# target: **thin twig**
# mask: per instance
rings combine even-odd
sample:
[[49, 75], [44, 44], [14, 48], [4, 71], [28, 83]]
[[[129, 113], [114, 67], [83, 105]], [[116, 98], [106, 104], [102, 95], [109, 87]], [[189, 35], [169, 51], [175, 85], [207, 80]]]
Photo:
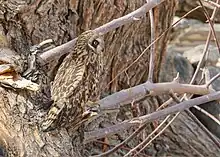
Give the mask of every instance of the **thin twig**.
[[206, 2], [212, 5], [212, 6], [220, 8], [220, 4], [213, 2], [209, 0], [203, 0]]
[[220, 147], [220, 143], [219, 139], [210, 132], [197, 118], [188, 108], [186, 111], [186, 112], [190, 118], [196, 122], [196, 123], [207, 135], [216, 145], [219, 149]]
[[[199, 0], [200, 6], [201, 4], [203, 11], [204, 9], [204, 13], [209, 23], [212, 34], [213, 35], [216, 46], [218, 48], [219, 54], [220, 52], [220, 48], [217, 38], [216, 33], [214, 27], [214, 21], [213, 21], [218, 11], [218, 9], [216, 6], [215, 8], [210, 19], [209, 14], [208, 12], [201, 1], [202, 0]], [[216, 3], [219, 3], [219, 0], [217, 0]]]
[[204, 114], [214, 121], [216, 124], [220, 126], [220, 121], [212, 115], [200, 107], [198, 106], [194, 106], [195, 109], [196, 107], [196, 109]]
[[193, 84], [194, 83], [199, 72], [201, 67], [202, 67], [203, 62], [205, 58], [205, 57], [207, 54], [208, 47], [211, 39], [211, 34], [212, 36], [211, 30], [210, 30], [206, 41], [205, 48], [204, 48], [202, 56], [198, 64], [194, 74], [190, 82], [190, 84]]
[[[155, 55], [155, 45], [154, 43], [151, 47], [150, 52], [150, 56], [149, 67], [148, 80], [149, 82], [153, 82], [154, 65]], [[149, 10], [150, 23], [151, 27], [151, 44], [155, 39], [155, 26], [154, 19], [153, 10], [151, 10], [153, 9]], [[151, 2], [149, 1], [151, 0], [147, 0], [147, 3]]]
[[166, 101], [155, 110], [157, 111], [161, 109], [165, 108], [174, 101], [173, 100], [171, 97], [170, 99], [169, 99]]
[[178, 103], [182, 102], [178, 99], [178, 98], [176, 94], [176, 92], [175, 94], [172, 90], [169, 92], [169, 96], [173, 99], [172, 100]]
[[220, 73], [216, 74], [213, 78], [212, 76], [212, 79], [208, 82], [206, 84], [207, 89], [214, 81], [220, 77]]
[[[213, 89], [214, 90], [213, 86], [211, 83], [208, 88], [207, 83], [210, 82], [211, 78], [210, 74], [210, 70], [206, 69], [208, 68], [203, 68], [202, 71], [202, 77], [201, 78], [204, 78], [205, 83], [207, 88]], [[201, 81], [200, 84], [202, 83]], [[199, 79], [201, 80], [203, 79]]]
[[122, 142], [120, 143], [110, 150], [98, 155], [92, 156], [93, 157], [102, 157], [107, 156], [115, 152], [120, 148], [126, 143], [130, 141], [131, 140], [143, 130], [146, 126], [146, 124], [141, 125], [137, 130], [134, 131], [136, 132], [134, 132]]
[[164, 123], [165, 125], [165, 122], [169, 119], [170, 115], [169, 115], [162, 121], [164, 122], [161, 122], [159, 126], [150, 133], [147, 137], [148, 138], [143, 139], [145, 140], [143, 141], [135, 147], [129, 151], [125, 156], [124, 154], [124, 157], [128, 157], [128, 155], [129, 155], [136, 152], [138, 148], [143, 146], [144, 144], [145, 146], [146, 141], [147, 141], [151, 138], [152, 134], [153, 136], [155, 132], [156, 133], [163, 125]]
[[[105, 142], [98, 140], [93, 141], [104, 145], [108, 145], [110, 147], [116, 147], [113, 145]], [[131, 149], [126, 147], [121, 146], [120, 148], [128, 151]], [[142, 156], [140, 157], [149, 157], [149, 156], [143, 153], [139, 154]], [[94, 156], [93, 155], [93, 157], [94, 157]]]
[[170, 122], [168, 122], [168, 123], [157, 135], [152, 138], [149, 142], [145, 144], [145, 140], [143, 143], [144, 144], [146, 145], [143, 146], [143, 148], [139, 150], [136, 154], [137, 155], [142, 151], [151, 143], [152, 143], [153, 139], [154, 140], [166, 130], [176, 118], [180, 113], [181, 112], [176, 113], [176, 115], [172, 118]]

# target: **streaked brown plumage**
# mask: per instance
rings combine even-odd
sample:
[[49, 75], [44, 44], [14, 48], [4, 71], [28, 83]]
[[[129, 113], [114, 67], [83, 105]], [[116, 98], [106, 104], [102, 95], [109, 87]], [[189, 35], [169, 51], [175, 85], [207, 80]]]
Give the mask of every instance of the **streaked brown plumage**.
[[63, 62], [59, 68], [54, 80], [52, 88], [52, 98], [54, 102], [40, 128], [44, 131], [48, 131], [56, 128], [62, 126], [66, 127], [70, 126], [73, 127], [77, 125], [87, 117], [91, 112], [87, 112], [85, 104], [89, 101], [93, 101], [97, 98], [98, 92], [99, 87], [98, 86], [101, 75], [101, 68], [102, 60], [101, 54], [104, 48], [104, 42], [102, 37], [97, 33], [93, 31], [86, 31], [79, 36], [76, 42], [74, 50], [65, 58]]

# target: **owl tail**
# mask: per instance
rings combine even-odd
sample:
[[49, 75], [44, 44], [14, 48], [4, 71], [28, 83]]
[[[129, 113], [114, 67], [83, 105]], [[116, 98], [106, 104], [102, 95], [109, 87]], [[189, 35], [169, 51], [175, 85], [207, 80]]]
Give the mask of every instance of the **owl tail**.
[[46, 117], [41, 124], [41, 130], [45, 132], [53, 130], [56, 128], [57, 123], [59, 120], [60, 115], [62, 110], [63, 110], [64, 106], [64, 105], [63, 103], [62, 107], [59, 107], [55, 104], [54, 104], [49, 111], [46, 116]]

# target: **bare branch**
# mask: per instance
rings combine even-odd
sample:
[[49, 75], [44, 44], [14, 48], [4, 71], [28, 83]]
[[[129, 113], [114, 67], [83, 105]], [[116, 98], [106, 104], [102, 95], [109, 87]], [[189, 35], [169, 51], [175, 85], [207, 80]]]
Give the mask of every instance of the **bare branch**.
[[174, 113], [182, 111], [196, 105], [198, 105], [212, 101], [220, 99], [220, 91], [213, 93], [196, 98], [185, 101], [178, 104], [174, 106], [169, 107], [162, 110], [151, 113], [150, 114], [128, 120], [125, 121], [116, 125], [110, 127], [97, 130], [98, 131], [85, 132], [85, 138], [84, 142], [87, 143], [96, 139], [102, 138], [109, 135], [114, 134], [138, 125], [151, 122], [160, 118], [162, 118], [170, 114], [174, 114]]
[[[131, 22], [138, 18], [139, 18], [146, 15], [146, 12], [155, 7], [164, 1], [166, 0], [151, 0], [150, 2], [143, 5], [143, 6], [136, 10], [124, 16], [117, 19], [115, 19], [108, 23], [100, 27], [95, 29], [98, 33], [104, 34], [114, 29]], [[57, 57], [58, 57], [71, 51], [74, 46], [76, 39], [76, 38], [68, 42], [50, 50], [45, 52], [39, 56], [46, 62], [49, 62]]]
[[129, 88], [125, 90], [122, 90], [118, 92], [104, 98], [98, 101], [97, 103], [100, 104], [100, 109], [103, 110], [113, 110], [119, 108], [120, 105], [123, 105], [131, 103], [133, 101], [137, 101], [147, 96], [154, 96], [169, 93], [171, 89], [174, 93], [182, 94], [187, 93], [193, 94], [204, 95], [209, 93], [213, 91], [214, 90], [208, 89], [203, 85], [195, 85], [181, 84], [174, 82], [160, 83], [156, 83], [146, 82], [146, 83], [138, 85], [134, 87]]
[[[216, 6], [212, 14], [211, 19], [210, 19], [208, 14], [200, 0], [199, 0], [200, 4], [201, 5], [208, 20], [211, 28], [208, 35], [205, 47], [203, 51], [203, 53], [201, 58], [198, 64], [195, 72], [192, 79], [191, 78], [190, 84], [193, 84], [196, 78], [201, 67], [205, 57], [206, 56], [208, 52], [207, 53], [208, 48], [211, 38], [212, 32], [214, 37], [214, 38], [216, 42], [216, 44], [220, 52], [218, 41], [216, 41], [216, 37], [212, 22], [212, 21], [214, 18], [216, 14], [217, 10]], [[193, 116], [191, 112], [187, 110], [186, 112], [192, 117], [194, 118], [192, 119], [201, 127], [199, 128], [203, 129], [213, 142], [219, 147], [219, 143], [205, 127]], [[186, 98], [186, 94], [183, 94], [185, 95], [181, 98], [180, 102], [181, 101], [185, 98], [184, 97]], [[188, 97], [191, 98], [193, 95], [192, 94]], [[217, 3], [219, 3], [219, 0], [216, 0]]]
[[[150, 52], [150, 56], [149, 67], [148, 80], [149, 82], [153, 82], [154, 65], [155, 55], [155, 45], [154, 43], [151, 47]], [[152, 8], [149, 12], [150, 19], [151, 29], [151, 42], [152, 44], [155, 39], [155, 27], [154, 18], [153, 11]], [[147, 0], [147, 3], [151, 2], [149, 1], [151, 0]]]
[[[218, 11], [218, 7], [216, 6], [214, 9], [214, 10], [210, 19], [212, 21], [214, 21], [215, 15], [216, 15]], [[216, 3], [219, 3], [219, 0], [216, 0]]]
[[[40, 57], [46, 62], [44, 63], [50, 62], [50, 61], [60, 57], [60, 56], [70, 52], [72, 50], [77, 39], [77, 38], [74, 39], [66, 43], [56, 47], [41, 54]], [[158, 2], [153, 2], [157, 0], [153, 0], [151, 1], [140, 8], [139, 9], [137, 12], [137, 10], [133, 12], [132, 13], [136, 12], [140, 17], [145, 15], [147, 11], [148, 11], [154, 7], [155, 7], [164, 1], [165, 0], [158, 0]], [[187, 16], [194, 11], [200, 8], [201, 8], [201, 6], [197, 6], [197, 7], [193, 9], [187, 13], [183, 16], [171, 26], [167, 29], [152, 43], [143, 51], [145, 51], [149, 48], [156, 42], [164, 35], [176, 24], [185, 17]], [[114, 29], [111, 27], [107, 25], [114, 25], [114, 21], [115, 23], [126, 22], [126, 19], [123, 19], [123, 17], [119, 18], [114, 20], [94, 30], [101, 33], [101, 30], [105, 30], [107, 32], [111, 31], [106, 28], [109, 28]], [[131, 21], [136, 19], [137, 18], [134, 14], [132, 19], [131, 17], [130, 17], [128, 22], [127, 23]], [[146, 12], [142, 12], [141, 8], [144, 9], [142, 8], [146, 7]], [[141, 12], [138, 12], [139, 10]], [[117, 26], [119, 27], [118, 24]], [[139, 59], [138, 57], [137, 60]], [[129, 15], [131, 14], [127, 14]], [[127, 15], [126, 16], [123, 16], [126, 17]], [[134, 17], [136, 17], [135, 19]], [[117, 28], [116, 26], [115, 28]], [[102, 33], [104, 33], [103, 31]]]
[[[123, 143], [119, 144], [120, 145], [116, 146], [117, 147], [112, 149], [115, 149], [119, 148], [119, 146]], [[125, 142], [124, 140], [123, 144]], [[150, 91], [149, 94], [151, 93]], [[102, 155], [104, 154], [99, 154]], [[150, 81], [150, 80], [149, 79], [149, 81]], [[137, 124], [136, 123], [136, 125], [137, 125]], [[123, 127], [123, 126], [122, 125], [122, 127]], [[112, 127], [112, 129], [113, 129], [113, 128]], [[115, 127], [115, 129], [116, 129], [116, 128]], [[139, 130], [139, 129], [138, 128], [138, 130]], [[132, 135], [133, 135], [133, 134], [132, 133]], [[111, 149], [111, 151], [112, 151], [112, 150]]]
[[[113, 148], [108, 151], [98, 155], [92, 157], [100, 157], [107, 156], [115, 152], [119, 149], [125, 144], [131, 140], [143, 130], [147, 125], [147, 123], [145, 123], [143, 124], [128, 137], [122, 142], [117, 145]], [[165, 120], [171, 116], [168, 115], [164, 121], [146, 138], [148, 138], [152, 135], [159, 129], [160, 129], [160, 128], [163, 124], [164, 123], [167, 121]], [[134, 151], [133, 149], [130, 151], [134, 152], [136, 149]], [[159, 109], [160, 108], [156, 109], [159, 110]]]
[[[137, 153], [134, 155], [137, 156], [142, 151], [154, 140], [165, 131], [165, 130], [177, 117], [180, 113], [179, 111], [166, 126], [155, 136], [151, 139], [150, 139], [150, 138], [155, 132], [161, 128], [163, 124], [167, 121], [170, 116], [169, 114], [163, 121], [152, 133], [147, 136], [149, 137], [146, 138], [139, 144], [134, 148], [127, 153], [124, 157], [126, 157], [131, 154], [133, 153]], [[204, 130], [205, 132], [212, 140], [219, 148], [220, 146], [220, 145], [217, 139], [206, 129], [204, 125], [199, 122], [197, 118], [187, 109], [186, 112], [200, 127], [200, 128]], [[199, 107], [198, 106], [194, 106], [194, 108], [195, 108], [202, 112], [208, 116], [212, 119], [219, 125], [219, 121], [213, 116], [208, 113]], [[176, 94], [171, 91], [169, 95], [170, 95], [173, 100], [178, 103], [180, 103], [181, 102], [177, 96], [176, 95]], [[138, 152], [137, 151], [138, 148], [141, 148]], [[151, 140], [149, 141], [148, 141], [149, 139]], [[200, 109], [202, 110], [199, 110]]]

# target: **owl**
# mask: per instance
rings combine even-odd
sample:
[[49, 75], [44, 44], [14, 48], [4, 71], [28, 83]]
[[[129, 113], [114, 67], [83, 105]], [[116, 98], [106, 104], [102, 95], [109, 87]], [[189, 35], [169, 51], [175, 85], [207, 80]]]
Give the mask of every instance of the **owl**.
[[94, 31], [90, 30], [81, 34], [78, 38], [76, 42], [75, 46], [73, 50], [63, 61], [59, 68], [54, 80], [51, 91], [53, 101], [54, 101], [45, 118], [41, 124], [41, 131], [49, 131], [55, 129], [59, 127], [77, 127], [90, 116], [95, 112], [89, 110], [86, 106], [87, 102], [92, 102], [96, 101], [99, 94], [99, 82], [101, 78], [102, 71], [102, 61], [103, 57], [102, 56], [104, 48], [104, 41], [102, 36]]

